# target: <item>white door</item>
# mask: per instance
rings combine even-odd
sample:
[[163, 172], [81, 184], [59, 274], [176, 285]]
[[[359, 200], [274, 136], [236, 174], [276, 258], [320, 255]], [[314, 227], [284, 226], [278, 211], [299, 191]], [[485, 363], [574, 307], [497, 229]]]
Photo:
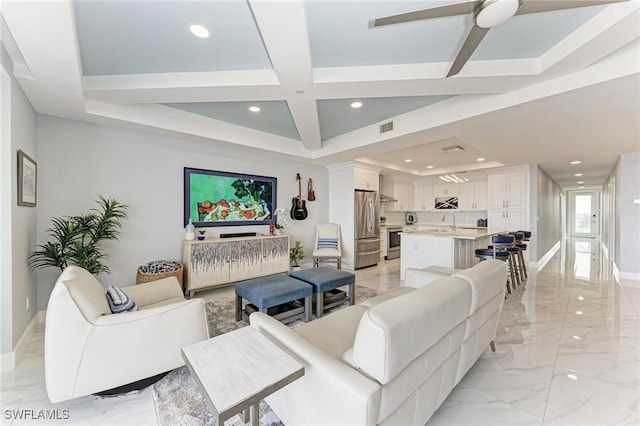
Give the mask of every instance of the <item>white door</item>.
[[599, 200], [600, 196], [599, 191], [571, 191], [569, 194], [569, 224], [570, 234], [572, 237], [595, 238], [599, 236]]

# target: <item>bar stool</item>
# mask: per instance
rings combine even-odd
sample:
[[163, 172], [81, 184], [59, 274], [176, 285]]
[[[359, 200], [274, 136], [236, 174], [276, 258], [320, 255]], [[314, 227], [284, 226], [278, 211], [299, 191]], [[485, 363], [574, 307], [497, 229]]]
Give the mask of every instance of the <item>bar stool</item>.
[[516, 231], [524, 234], [524, 241], [530, 241], [530, 239], [532, 235], [531, 231], [521, 230]]
[[525, 236], [524, 232], [520, 231], [516, 231], [514, 232], [509, 232], [509, 234], [514, 235], [515, 239], [515, 243], [514, 244], [518, 249], [517, 257], [518, 261], [518, 268], [521, 278], [521, 282], [528, 278], [528, 272], [527, 274], [526, 264], [523, 252], [528, 247], [524, 242]]
[[508, 280], [506, 284], [508, 293], [512, 293], [511, 287], [515, 289], [517, 277], [515, 271], [514, 263], [512, 254], [506, 248], [513, 245], [515, 240], [514, 236], [510, 235], [494, 235], [492, 238], [492, 244], [491, 248], [481, 249], [475, 249], [475, 255], [481, 261], [489, 259], [496, 259], [508, 262], [511, 279], [511, 285]]
[[[513, 272], [515, 279], [512, 283], [514, 289], [519, 286], [524, 282], [524, 278], [521, 275], [521, 270], [519, 264], [519, 260], [520, 248], [515, 246], [515, 236], [508, 234], [499, 234], [498, 237], [513, 237], [513, 240], [506, 238], [504, 242], [500, 244], [498, 244], [498, 248], [503, 251], [507, 251], [511, 257], [508, 260], [509, 267]], [[495, 245], [489, 245], [488, 248], [493, 249]], [[507, 240], [512, 241], [507, 243]]]

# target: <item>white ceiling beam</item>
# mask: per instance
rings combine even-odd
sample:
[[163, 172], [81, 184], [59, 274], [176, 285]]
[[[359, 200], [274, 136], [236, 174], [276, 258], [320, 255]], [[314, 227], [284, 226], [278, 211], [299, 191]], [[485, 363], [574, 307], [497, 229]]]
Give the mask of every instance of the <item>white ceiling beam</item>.
[[256, 0], [250, 0], [250, 5], [256, 22], [272, 64], [274, 70], [279, 80], [301, 139], [306, 149], [313, 151], [321, 149], [321, 137], [315, 102], [314, 98], [305, 93], [312, 85], [312, 62], [305, 9], [302, 1], [283, 1], [279, 2]]
[[311, 154], [303, 148], [298, 140], [284, 137], [195, 114], [160, 105], [117, 105], [87, 99], [86, 106], [86, 113], [97, 117], [115, 120], [127, 121], [155, 128], [163, 129], [236, 144], [254, 148], [263, 149], [290, 155], [309, 158]]
[[68, 1], [36, 2], [25, 1], [9, 1], [3, 3], [2, 14], [24, 61], [22, 69], [29, 72], [16, 75], [22, 88], [37, 112], [77, 119], [83, 115], [83, 98], [81, 80], [82, 74], [80, 60], [76, 47], [77, 43], [72, 3]]
[[640, 2], [635, 1], [610, 5], [546, 52], [539, 59], [541, 72], [547, 72], [554, 75], [561, 75], [576, 69], [581, 69], [594, 63], [640, 36]]
[[481, 115], [596, 84], [640, 73], [640, 62], [638, 58], [638, 41], [631, 45], [612, 54], [592, 66], [578, 72], [526, 87], [522, 89], [502, 94], [478, 96], [460, 96], [451, 98], [438, 103], [393, 117], [394, 130], [380, 135], [377, 123], [336, 137], [324, 142], [323, 149], [313, 154], [315, 158], [349, 156], [360, 156], [369, 155], [373, 146], [386, 141], [408, 138], [404, 146], [397, 146], [396, 149], [424, 143], [424, 137], [414, 136], [423, 134], [430, 129], [440, 129], [457, 122]]
[[264, 70], [250, 70], [203, 72], [188, 72], [84, 77], [83, 82], [86, 98], [118, 103], [153, 103], [194, 102], [242, 100], [283, 100], [277, 77], [272, 69]]

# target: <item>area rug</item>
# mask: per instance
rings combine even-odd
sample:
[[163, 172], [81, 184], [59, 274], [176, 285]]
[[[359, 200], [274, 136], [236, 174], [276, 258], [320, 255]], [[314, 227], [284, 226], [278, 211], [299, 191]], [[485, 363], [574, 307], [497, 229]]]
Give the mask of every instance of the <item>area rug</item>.
[[[162, 379], [151, 386], [151, 390], [158, 417], [159, 424], [169, 426], [177, 425], [186, 426], [210, 426], [218, 424], [216, 418], [209, 409], [205, 400], [196, 383], [186, 366], [172, 371]], [[210, 337], [212, 337], [238, 329], [249, 325], [247, 320], [235, 321], [235, 299], [224, 299], [205, 302]], [[265, 401], [261, 401], [259, 425], [274, 426], [282, 425], [282, 423]], [[377, 291], [361, 286], [356, 286], [355, 298], [357, 304], [379, 294]], [[244, 425], [239, 416], [235, 416], [224, 424], [235, 426]], [[304, 324], [300, 319], [289, 324], [291, 328]], [[329, 312], [344, 308], [347, 304], [332, 308]]]

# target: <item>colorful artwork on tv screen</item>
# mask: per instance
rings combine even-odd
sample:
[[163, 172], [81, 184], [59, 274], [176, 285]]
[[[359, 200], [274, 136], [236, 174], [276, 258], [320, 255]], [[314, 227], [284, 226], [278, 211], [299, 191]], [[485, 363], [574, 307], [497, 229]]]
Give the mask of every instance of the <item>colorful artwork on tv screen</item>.
[[277, 178], [217, 171], [213, 171], [189, 168], [184, 168], [185, 198], [185, 225], [191, 218], [192, 224], [199, 226], [267, 225], [274, 222]]

